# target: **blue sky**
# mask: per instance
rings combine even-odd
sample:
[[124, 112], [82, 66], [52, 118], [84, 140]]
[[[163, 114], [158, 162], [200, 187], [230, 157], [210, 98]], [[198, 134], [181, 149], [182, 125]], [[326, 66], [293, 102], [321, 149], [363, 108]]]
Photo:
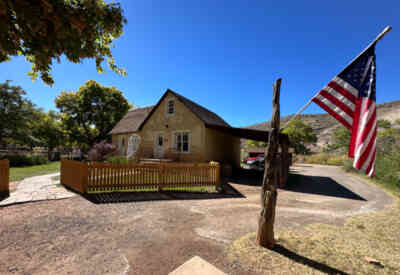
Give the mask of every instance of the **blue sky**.
[[[118, 65], [127, 69], [128, 77], [118, 76], [109, 70], [103, 74], [97, 74], [93, 61], [88, 60], [80, 64], [72, 64], [63, 59], [61, 64], [55, 63], [52, 72], [56, 83], [51, 87], [47, 86], [39, 79], [33, 82], [27, 75], [31, 65], [21, 57], [0, 64], [0, 82], [12, 79], [12, 84], [22, 86], [35, 104], [46, 109], [55, 109], [54, 99], [61, 91], [76, 90], [88, 80], [93, 79], [106, 86], [114, 86], [120, 89], [129, 101], [142, 107], [156, 103], [166, 89], [170, 88], [217, 113], [233, 126], [243, 126], [269, 120], [271, 116], [272, 83], [279, 77], [283, 78], [281, 94], [281, 115], [294, 114], [321, 88], [338, 73], [388, 25], [392, 25], [393, 29], [377, 46], [377, 103], [400, 99], [398, 87], [400, 56], [399, 52], [400, 38], [400, 1], [234, 1], [211, 0], [195, 1], [137, 1], [125, 0], [120, 2], [128, 20], [123, 36], [116, 40], [113, 52]], [[325, 112], [313, 103], [304, 113], [320, 113]]]

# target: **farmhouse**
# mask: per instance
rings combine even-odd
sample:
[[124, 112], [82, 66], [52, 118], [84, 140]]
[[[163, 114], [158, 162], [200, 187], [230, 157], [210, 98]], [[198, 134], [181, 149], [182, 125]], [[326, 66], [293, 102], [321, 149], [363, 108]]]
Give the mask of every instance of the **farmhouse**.
[[240, 139], [244, 138], [262, 141], [268, 141], [268, 132], [264, 131], [232, 127], [218, 115], [181, 95], [168, 89], [161, 98], [156, 105], [142, 108], [137, 108], [130, 111], [125, 116], [114, 128], [111, 132], [112, 136], [112, 143], [117, 146], [119, 155], [133, 155], [138, 159], [150, 158], [161, 159], [167, 159], [179, 162], [202, 162], [217, 161], [223, 164], [228, 164], [235, 168], [240, 166]]

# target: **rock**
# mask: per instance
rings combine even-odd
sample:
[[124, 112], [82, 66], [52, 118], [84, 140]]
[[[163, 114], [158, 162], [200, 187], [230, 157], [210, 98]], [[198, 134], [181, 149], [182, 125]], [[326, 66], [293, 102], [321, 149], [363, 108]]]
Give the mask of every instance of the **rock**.
[[369, 263], [379, 266], [383, 267], [383, 266], [380, 261], [379, 261], [376, 259], [366, 256], [365, 255], [365, 260]]

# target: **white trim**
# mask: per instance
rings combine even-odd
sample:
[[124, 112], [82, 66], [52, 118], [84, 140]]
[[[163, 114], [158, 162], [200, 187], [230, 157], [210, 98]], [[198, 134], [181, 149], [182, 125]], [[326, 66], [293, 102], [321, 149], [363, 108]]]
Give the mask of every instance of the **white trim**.
[[352, 94], [357, 98], [358, 98], [359, 94], [358, 90], [353, 87], [352, 85], [338, 77], [335, 77], [331, 80], [340, 86], [344, 89], [348, 91]]
[[[189, 154], [191, 153], [192, 133], [190, 130], [176, 130], [171, 132], [171, 141], [172, 139], [171, 146], [171, 151], [175, 153], [184, 154]], [[175, 134], [177, 133], [188, 133], [188, 151], [177, 151], [175, 145], [176, 140], [175, 139]], [[183, 136], [182, 138], [182, 145], [183, 143]]]
[[[127, 153], [126, 153], [128, 157], [135, 156], [136, 154], [139, 150], [141, 142], [141, 138], [140, 135], [136, 134], [131, 134], [128, 138], [127, 149]], [[132, 141], [134, 137], [136, 137], [136, 141], [134, 144]], [[131, 150], [130, 146], [131, 146], [133, 147]], [[136, 148], [134, 147], [133, 146], [136, 145]]]

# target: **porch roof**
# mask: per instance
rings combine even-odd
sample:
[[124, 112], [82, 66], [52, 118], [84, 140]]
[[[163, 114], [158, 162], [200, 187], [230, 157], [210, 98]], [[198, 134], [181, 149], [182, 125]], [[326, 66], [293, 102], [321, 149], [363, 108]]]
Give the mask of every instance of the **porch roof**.
[[[214, 129], [227, 134], [245, 139], [260, 141], [268, 142], [269, 138], [269, 132], [267, 131], [251, 129], [247, 128], [227, 127], [212, 125], [206, 125], [207, 128]], [[288, 136], [285, 134], [281, 133], [280, 135], [280, 139], [283, 140], [288, 140]]]

